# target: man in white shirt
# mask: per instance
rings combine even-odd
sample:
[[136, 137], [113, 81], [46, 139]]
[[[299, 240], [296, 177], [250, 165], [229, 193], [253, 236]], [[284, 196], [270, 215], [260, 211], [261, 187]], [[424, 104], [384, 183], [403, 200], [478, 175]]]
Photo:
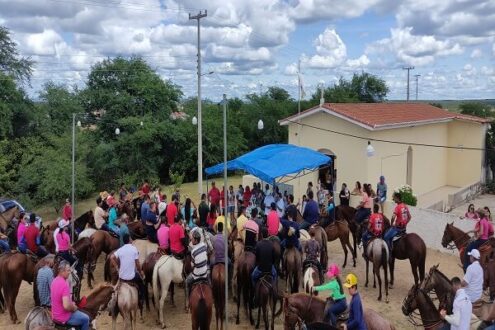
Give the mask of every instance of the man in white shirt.
[[282, 218], [284, 216], [285, 212], [285, 204], [283, 199], [281, 193], [277, 193], [276, 198], [277, 213], [279, 217], [280, 218]]
[[453, 291], [455, 291], [455, 298], [453, 304], [453, 315], [446, 315], [446, 310], [442, 309], [440, 313], [441, 318], [448, 322], [451, 330], [469, 330], [472, 310], [472, 304], [464, 289], [462, 289], [461, 284], [461, 280], [457, 277], [455, 277], [451, 280], [453, 288]]
[[265, 217], [269, 213], [271, 209], [270, 208], [271, 204], [276, 202], [275, 201], [274, 196], [271, 194], [269, 194], [265, 196], [264, 201], [265, 208], [264, 211]]
[[[111, 262], [119, 271], [119, 280], [130, 282], [134, 282], [138, 285], [139, 289], [139, 304], [141, 308], [144, 299], [144, 284], [142, 278], [144, 278], [144, 274], [141, 268], [139, 260], [139, 252], [135, 246], [131, 244], [130, 236], [128, 234], [124, 234], [122, 238], [124, 245], [117, 250], [111, 257]], [[117, 258], [120, 261], [120, 267], [117, 262]]]
[[480, 252], [476, 249], [472, 249], [468, 254], [470, 257], [471, 264], [467, 268], [465, 275], [462, 281], [462, 287], [465, 288], [465, 293], [469, 298], [472, 304], [473, 303], [481, 298], [483, 290], [483, 270], [479, 262], [480, 256]]

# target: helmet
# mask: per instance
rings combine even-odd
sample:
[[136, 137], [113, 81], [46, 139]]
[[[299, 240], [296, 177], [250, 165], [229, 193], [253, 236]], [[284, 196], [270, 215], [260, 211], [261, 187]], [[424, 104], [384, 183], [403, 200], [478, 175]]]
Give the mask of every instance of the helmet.
[[347, 275], [345, 283], [343, 285], [344, 287], [349, 288], [358, 284], [358, 281], [357, 276], [351, 273]]
[[340, 274], [340, 270], [337, 264], [331, 264], [328, 269], [327, 273], [327, 277], [331, 277], [338, 276]]

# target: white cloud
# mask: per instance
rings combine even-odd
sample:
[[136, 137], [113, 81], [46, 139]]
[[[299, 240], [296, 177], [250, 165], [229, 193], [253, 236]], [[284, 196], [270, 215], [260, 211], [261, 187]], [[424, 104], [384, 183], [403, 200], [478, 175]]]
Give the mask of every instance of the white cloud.
[[41, 33], [31, 34], [26, 36], [25, 43], [27, 49], [32, 52], [36, 54], [45, 55], [56, 55], [56, 50], [57, 44], [60, 45], [65, 43], [62, 37], [56, 32], [53, 30], [49, 29], [44, 31]]
[[363, 68], [369, 65], [370, 63], [370, 61], [366, 54], [364, 54], [359, 57], [360, 58], [354, 59], [348, 59], [346, 62], [347, 66], [353, 69], [362, 68]]
[[296, 63], [291, 63], [291, 64], [286, 66], [284, 72], [287, 75], [296, 75], [298, 72], [298, 68]]
[[483, 56], [483, 52], [478, 48], [475, 48], [471, 53], [470, 58], [475, 59], [479, 58]]
[[302, 58], [303, 63], [312, 68], [332, 68], [342, 64], [346, 60], [347, 54], [346, 46], [334, 28], [327, 27], [322, 34], [319, 35], [314, 41], [314, 45], [317, 53], [312, 57], [304, 56]]

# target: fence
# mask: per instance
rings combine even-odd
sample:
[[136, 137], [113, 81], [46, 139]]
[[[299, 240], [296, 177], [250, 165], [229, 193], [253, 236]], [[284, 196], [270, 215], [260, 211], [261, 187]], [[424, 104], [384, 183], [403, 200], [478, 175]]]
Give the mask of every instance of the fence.
[[463, 188], [452, 194], [449, 194], [448, 199], [446, 212], [448, 212], [454, 208], [464, 203], [464, 202], [472, 200], [482, 193], [482, 188], [483, 186], [480, 181], [470, 185]]

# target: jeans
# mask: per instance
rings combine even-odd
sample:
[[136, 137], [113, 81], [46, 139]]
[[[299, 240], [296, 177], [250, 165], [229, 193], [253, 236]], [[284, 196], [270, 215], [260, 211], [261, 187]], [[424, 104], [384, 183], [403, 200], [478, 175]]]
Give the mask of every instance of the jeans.
[[487, 240], [481, 239], [477, 239], [477, 240], [470, 242], [465, 251], [465, 253], [463, 265], [464, 272], [466, 272], [467, 268], [470, 264], [470, 259], [468, 255], [469, 252], [474, 249], [479, 249], [480, 246], [484, 244]]
[[484, 329], [485, 330], [495, 330], [495, 324], [493, 324], [489, 326]]
[[6, 240], [0, 239], [0, 251], [2, 252], [6, 252], [10, 251], [10, 247], [8, 241], [9, 240]]
[[314, 226], [314, 223], [310, 223], [305, 220], [301, 223], [301, 224], [299, 228], [300, 228], [301, 231], [301, 229], [308, 230], [313, 224]]
[[363, 233], [362, 237], [362, 241], [364, 247], [371, 239], [374, 235], [368, 230], [367, 230]]
[[[256, 266], [251, 275], [251, 277], [253, 288], [255, 287], [256, 283], [260, 278], [263, 274], [263, 272]], [[272, 277], [272, 283], [276, 283], [277, 273], [274, 265], [272, 265], [271, 273]]]
[[337, 324], [337, 319], [339, 315], [345, 311], [347, 307], [347, 303], [345, 298], [343, 298], [333, 302], [333, 303], [326, 313], [326, 317], [330, 320], [330, 324], [334, 326], [338, 325]]
[[156, 229], [151, 225], [146, 225], [145, 228], [145, 230], [148, 240], [154, 243], [158, 243]]
[[355, 219], [358, 224], [361, 224], [367, 217], [368, 219], [371, 214], [371, 209], [362, 207], [357, 210], [355, 215]]
[[88, 315], [78, 310], [72, 313], [70, 318], [66, 323], [66, 324], [74, 326], [80, 326], [82, 330], [89, 330], [90, 320]]
[[392, 251], [392, 241], [395, 236], [401, 232], [405, 230], [400, 228], [393, 226], [395, 227], [390, 227], [388, 231], [385, 233], [384, 238], [384, 239], [387, 243], [390, 251]]
[[40, 258], [42, 258], [48, 255], [49, 254], [45, 247], [40, 245], [39, 247], [38, 245], [38, 252], [37, 250], [36, 255]]

